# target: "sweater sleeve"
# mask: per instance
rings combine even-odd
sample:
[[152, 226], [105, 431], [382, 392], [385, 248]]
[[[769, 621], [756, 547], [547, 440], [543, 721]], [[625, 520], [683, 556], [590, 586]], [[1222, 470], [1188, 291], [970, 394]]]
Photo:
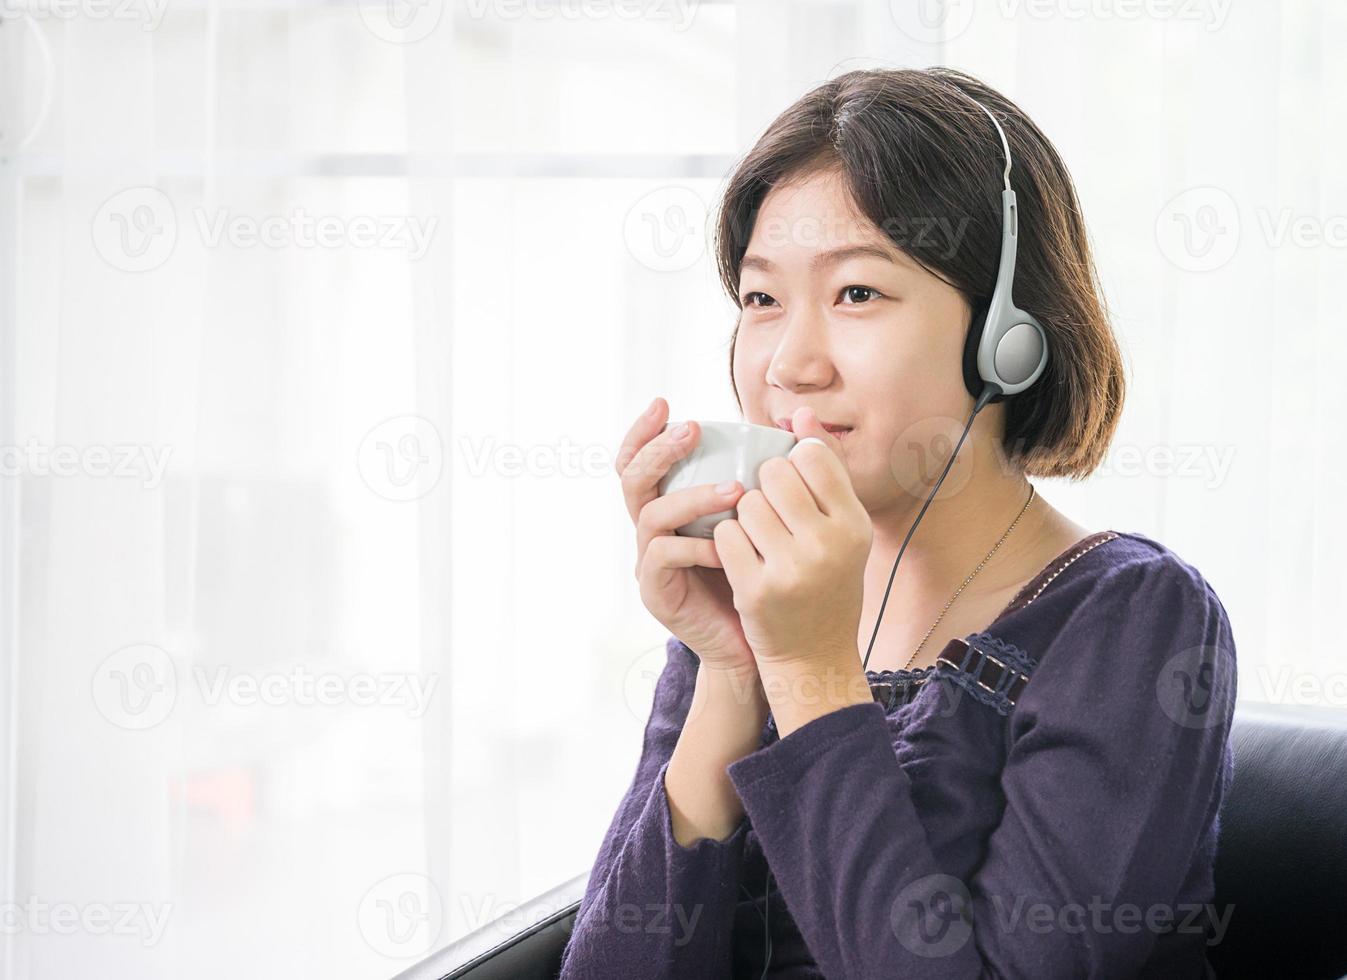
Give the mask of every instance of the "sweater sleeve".
[[[1234, 644], [1223, 607], [1191, 568], [1168, 559], [1124, 564], [1101, 575], [1096, 590], [1055, 628], [1007, 719], [1007, 758], [1000, 778], [1006, 807], [989, 835], [983, 859], [966, 881], [947, 873], [936, 860], [879, 704], [849, 705], [810, 722], [730, 766], [728, 770], [810, 952], [830, 980], [886, 976], [958, 978], [1135, 977], [1150, 954], [1163, 921], [1140, 920], [1155, 905], [1181, 919], [1173, 905], [1199, 846], [1217, 812], [1228, 774], [1228, 741], [1236, 691]], [[962, 698], [957, 710], [996, 710], [975, 698]]]
[[634, 778], [615, 813], [593, 865], [562, 960], [559, 980], [609, 980], [620, 977], [665, 978], [704, 977], [713, 980], [730, 977], [730, 944], [742, 859], [749, 824], [746, 814], [731, 835], [723, 840], [701, 839], [686, 848], [674, 838], [664, 777], [691, 702], [699, 662], [686, 646], [671, 636], [666, 644], [667, 662], [656, 683], [654, 700]]

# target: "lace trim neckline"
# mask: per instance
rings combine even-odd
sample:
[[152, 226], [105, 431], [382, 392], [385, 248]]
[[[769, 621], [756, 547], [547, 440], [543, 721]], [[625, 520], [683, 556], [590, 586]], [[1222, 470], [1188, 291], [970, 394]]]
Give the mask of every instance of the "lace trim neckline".
[[881, 681], [903, 678], [909, 678], [920, 679], [932, 673], [937, 665], [933, 664], [926, 667], [873, 670], [869, 669], [865, 670], [866, 676], [871, 679]]

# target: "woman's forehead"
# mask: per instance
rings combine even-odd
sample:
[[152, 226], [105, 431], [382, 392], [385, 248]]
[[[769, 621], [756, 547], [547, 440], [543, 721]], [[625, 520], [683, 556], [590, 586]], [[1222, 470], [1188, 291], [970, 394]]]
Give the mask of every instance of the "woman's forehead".
[[769, 272], [779, 265], [807, 263], [816, 269], [841, 259], [872, 257], [887, 260], [910, 271], [923, 271], [919, 265], [890, 239], [881, 228], [857, 207], [840, 175], [826, 172], [795, 179], [772, 188], [765, 197], [757, 213], [741, 269], [757, 268]]

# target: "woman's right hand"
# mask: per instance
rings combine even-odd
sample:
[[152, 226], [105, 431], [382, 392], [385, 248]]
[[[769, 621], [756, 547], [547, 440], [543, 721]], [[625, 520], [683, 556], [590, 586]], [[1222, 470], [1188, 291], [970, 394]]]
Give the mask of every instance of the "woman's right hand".
[[675, 529], [698, 517], [732, 509], [745, 489], [736, 481], [730, 494], [717, 493], [713, 484], [695, 485], [660, 496], [658, 485], [673, 463], [691, 453], [702, 434], [696, 421], [688, 421], [688, 431], [679, 439], [664, 430], [668, 405], [662, 398], [656, 398], [654, 408], [641, 415], [626, 434], [614, 468], [619, 473], [626, 505], [637, 531], [636, 575], [642, 600], [653, 616], [697, 655], [705, 666], [756, 672], [754, 657], [744, 635], [731, 590], [713, 540], [674, 534]]

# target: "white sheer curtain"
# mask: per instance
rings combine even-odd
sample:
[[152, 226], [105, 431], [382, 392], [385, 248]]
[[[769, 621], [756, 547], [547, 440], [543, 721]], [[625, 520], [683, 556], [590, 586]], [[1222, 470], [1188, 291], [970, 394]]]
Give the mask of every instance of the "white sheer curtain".
[[1347, 705], [1328, 645], [1307, 642], [1346, 601], [1343, 437], [1335, 391], [1345, 348], [1332, 286], [1347, 278], [1347, 192], [1340, 181], [1347, 11], [1334, 4], [1108, 7], [1098, 4], [785, 2], [441, 3], [192, 2], [111, 12], [91, 1], [69, 8], [0, 6], [0, 536], [3, 834], [4, 976], [381, 977], [586, 867], [633, 767], [666, 634], [643, 610], [631, 575], [633, 540], [611, 463], [619, 435], [656, 393], [680, 416], [734, 418], [726, 364], [731, 317], [710, 263], [704, 217], [731, 165], [773, 116], [814, 84], [852, 67], [951, 64], [979, 75], [1020, 102], [1057, 144], [1076, 177], [1131, 373], [1127, 412], [1107, 472], [1083, 484], [1040, 488], [1084, 525], [1146, 532], [1170, 545], [1211, 579], [1236, 624], [1244, 698]]

